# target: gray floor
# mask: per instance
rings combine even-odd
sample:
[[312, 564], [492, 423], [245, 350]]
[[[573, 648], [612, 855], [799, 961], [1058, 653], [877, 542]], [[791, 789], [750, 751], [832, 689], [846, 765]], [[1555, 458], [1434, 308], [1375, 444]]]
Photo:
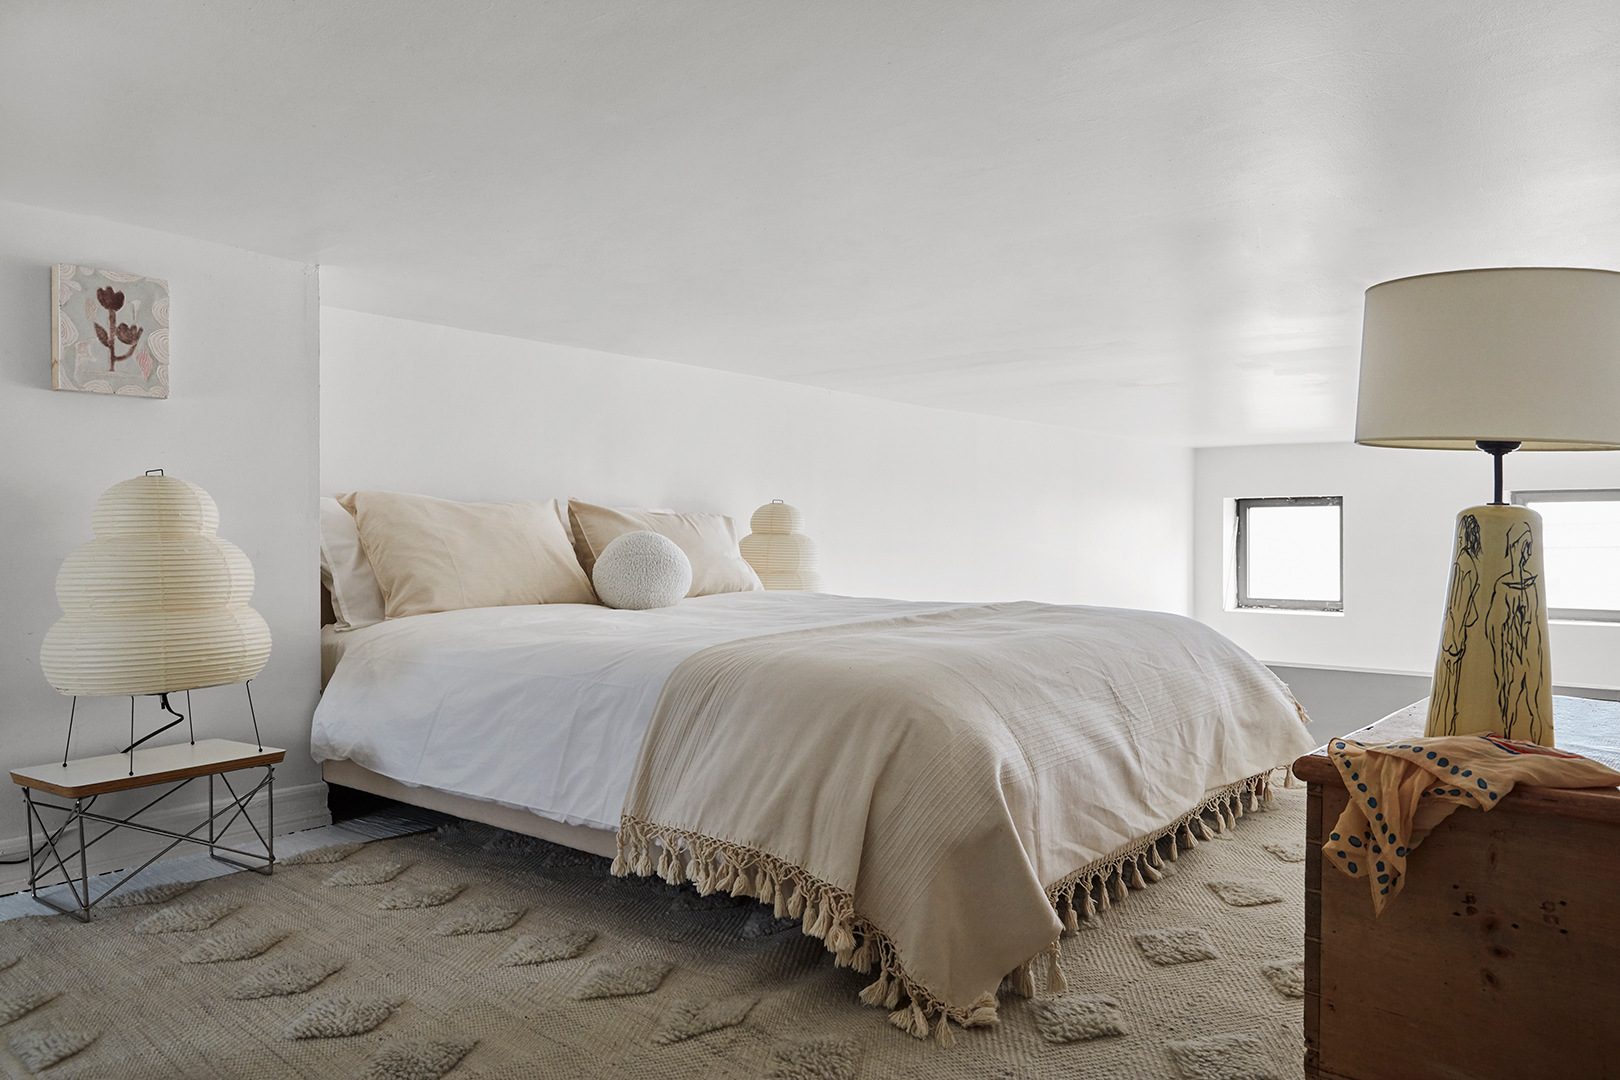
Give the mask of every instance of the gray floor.
[[[382, 839], [428, 830], [453, 819], [447, 815], [397, 803], [386, 809], [334, 824], [275, 837], [276, 854], [279, 858], [331, 844]], [[207, 851], [199, 850], [195, 853], [162, 860], [148, 867], [130, 882], [130, 887], [158, 884], [201, 881], [243, 871], [236, 867], [211, 858]], [[31, 915], [52, 914], [26, 891], [0, 897], [0, 921]], [[91, 878], [91, 896], [99, 898], [120, 881], [125, 871], [113, 871]], [[67, 904], [73, 903], [64, 884], [40, 892]]]
[[[1428, 696], [1431, 680], [1426, 676], [1269, 664], [1270, 669], [1289, 686], [1312, 719], [1310, 731], [1319, 744], [1366, 726], [1403, 707]], [[1602, 700], [1620, 700], [1620, 690], [1554, 685], [1553, 695]]]
[[1290, 666], [1271, 664], [1270, 669], [1289, 686], [1312, 720], [1309, 730], [1312, 738], [1320, 744], [1368, 725], [1428, 695], [1431, 681], [1428, 677]]

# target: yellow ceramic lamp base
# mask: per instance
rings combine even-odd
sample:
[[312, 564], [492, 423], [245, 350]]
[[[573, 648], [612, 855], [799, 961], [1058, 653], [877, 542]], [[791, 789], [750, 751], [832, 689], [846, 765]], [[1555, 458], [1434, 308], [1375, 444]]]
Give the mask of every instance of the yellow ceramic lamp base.
[[1450, 582], [1426, 730], [1427, 737], [1489, 732], [1546, 746], [1554, 745], [1551, 674], [1540, 515], [1526, 507], [1494, 504], [1469, 508], [1458, 515]]

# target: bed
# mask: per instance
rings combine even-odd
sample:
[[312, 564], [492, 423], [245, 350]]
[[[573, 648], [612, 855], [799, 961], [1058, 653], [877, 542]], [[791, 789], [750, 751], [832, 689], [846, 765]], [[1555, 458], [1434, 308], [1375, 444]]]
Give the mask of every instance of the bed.
[[838, 964], [875, 977], [860, 994], [909, 1034], [951, 1042], [951, 1027], [994, 1024], [998, 988], [1063, 990], [1058, 937], [1164, 873], [1164, 860], [1264, 803], [1271, 773], [1312, 748], [1298, 704], [1269, 670], [1205, 625], [1164, 613], [1024, 603], [986, 605], [912, 602], [754, 589], [697, 595], [655, 610], [621, 611], [590, 603], [513, 603], [407, 615], [348, 630], [323, 629], [323, 661], [330, 674], [314, 719], [311, 748], [327, 780], [613, 857], [613, 870], [760, 899], [825, 943]]

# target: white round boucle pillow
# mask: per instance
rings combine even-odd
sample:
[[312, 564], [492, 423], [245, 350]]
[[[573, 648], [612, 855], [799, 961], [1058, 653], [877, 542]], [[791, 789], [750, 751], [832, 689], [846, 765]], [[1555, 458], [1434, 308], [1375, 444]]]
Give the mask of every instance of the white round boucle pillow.
[[609, 608], [641, 610], [673, 605], [685, 596], [692, 583], [692, 569], [687, 556], [675, 543], [662, 535], [651, 531], [633, 531], [621, 535], [606, 545], [593, 567], [593, 581], [598, 597]]

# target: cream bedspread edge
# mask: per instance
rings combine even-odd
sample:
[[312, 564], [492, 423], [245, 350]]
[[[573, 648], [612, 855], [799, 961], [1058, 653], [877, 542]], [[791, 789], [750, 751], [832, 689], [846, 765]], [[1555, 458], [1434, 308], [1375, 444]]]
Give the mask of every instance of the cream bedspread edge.
[[1273, 674], [1225, 638], [1193, 620], [1155, 613], [1020, 603], [967, 608], [748, 639], [706, 649], [683, 662], [668, 679], [642, 745], [621, 822], [614, 874], [651, 874], [769, 902], [823, 940], [841, 965], [879, 974], [861, 1000], [889, 1007], [896, 1027], [949, 1042], [949, 1021], [965, 1026], [995, 1023], [995, 991], [1009, 971], [1018, 990], [1033, 993], [1032, 964], [1082, 912], [1160, 873], [1159, 838], [1206, 830], [1201, 811], [1215, 809], [1220, 823], [1265, 792], [1265, 774], [1312, 748], [1297, 703]]

